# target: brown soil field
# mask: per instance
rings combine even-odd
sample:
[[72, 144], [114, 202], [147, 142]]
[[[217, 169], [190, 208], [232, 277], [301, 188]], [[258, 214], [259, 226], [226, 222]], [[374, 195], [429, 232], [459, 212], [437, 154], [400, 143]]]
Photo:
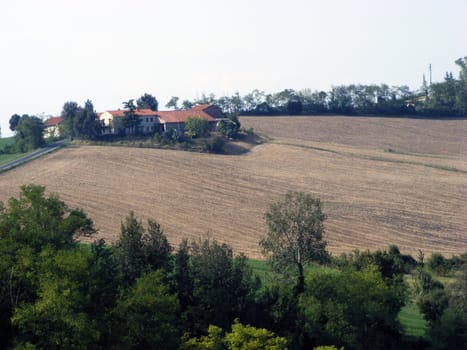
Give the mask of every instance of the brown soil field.
[[306, 191], [322, 198], [328, 219], [325, 224], [330, 251], [335, 254], [357, 248], [366, 249], [384, 248], [391, 244], [397, 244], [403, 252], [416, 254], [419, 248], [427, 253], [437, 251], [447, 255], [467, 252], [467, 157], [467, 120], [423, 120], [384, 118], [310, 117], [300, 118], [278, 117], [241, 117], [241, 124], [271, 138], [269, 142], [256, 147], [248, 154], [233, 156], [203, 154], [179, 151], [117, 147], [87, 146], [69, 147], [0, 175], [0, 200], [5, 201], [10, 197], [18, 195], [20, 185], [31, 183], [45, 185], [48, 191], [57, 193], [69, 206], [83, 208], [94, 221], [100, 236], [111, 242], [117, 238], [121, 221], [132, 209], [141, 219], [153, 218], [160, 222], [173, 246], [183, 238], [191, 239], [208, 234], [253, 258], [261, 258], [258, 242], [266, 232], [264, 214], [270, 203], [279, 199], [289, 190]]

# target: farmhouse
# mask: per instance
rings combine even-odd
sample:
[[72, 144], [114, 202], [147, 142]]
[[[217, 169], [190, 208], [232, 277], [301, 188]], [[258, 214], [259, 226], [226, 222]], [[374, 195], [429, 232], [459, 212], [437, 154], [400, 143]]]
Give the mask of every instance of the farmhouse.
[[[153, 111], [149, 109], [138, 109], [134, 112], [136, 116], [140, 120], [139, 125], [139, 131], [144, 134], [148, 134], [157, 131], [167, 131], [175, 129], [183, 133], [185, 124], [188, 118], [193, 117], [199, 117], [208, 121], [214, 127], [219, 120], [225, 118], [225, 116], [220, 107], [214, 105], [205, 104], [198, 105], [188, 110], [162, 111]], [[108, 111], [98, 114], [102, 127], [102, 134], [114, 134], [119, 132], [117, 119], [125, 117], [125, 110], [116, 110], [114, 111]]]
[[48, 119], [44, 122], [44, 137], [48, 138], [49, 137], [59, 137], [60, 135], [59, 127], [60, 125], [63, 121], [63, 117], [59, 116], [55, 117], [52, 117]]

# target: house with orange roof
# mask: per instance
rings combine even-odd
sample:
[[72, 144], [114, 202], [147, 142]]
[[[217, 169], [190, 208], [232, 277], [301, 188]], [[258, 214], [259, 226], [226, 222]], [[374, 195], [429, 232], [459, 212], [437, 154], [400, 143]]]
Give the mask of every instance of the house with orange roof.
[[60, 135], [59, 125], [63, 122], [64, 118], [60, 116], [55, 116], [57, 117], [52, 117], [48, 119], [44, 122], [44, 136], [45, 138], [52, 137], [59, 137]]
[[[184, 133], [184, 127], [188, 118], [193, 117], [199, 117], [208, 121], [214, 128], [219, 120], [225, 118], [225, 115], [220, 107], [213, 105], [206, 104], [204, 105], [198, 105], [188, 110], [162, 111], [153, 111], [149, 109], [137, 109], [134, 113], [140, 119], [139, 127], [139, 131], [144, 134], [150, 134], [157, 131], [167, 131], [175, 129]], [[126, 115], [124, 110], [102, 112], [98, 115], [102, 126], [102, 134], [117, 134], [115, 119], [122, 118]]]

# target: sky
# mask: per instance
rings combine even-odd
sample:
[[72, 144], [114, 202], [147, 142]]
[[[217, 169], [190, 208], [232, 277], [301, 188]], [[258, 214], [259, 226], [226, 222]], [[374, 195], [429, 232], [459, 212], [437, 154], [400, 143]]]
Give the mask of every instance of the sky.
[[232, 1], [210, 0], [16, 0], [2, 2], [0, 10], [0, 125], [3, 138], [11, 135], [8, 122], [12, 114], [59, 115], [64, 102], [75, 101], [82, 105], [89, 98], [98, 112], [122, 107], [122, 102], [149, 93], [157, 97], [161, 110], [172, 95], [189, 100], [211, 92], [218, 96], [238, 92], [242, 94], [258, 89], [270, 93], [289, 88], [296, 89], [329, 90], [332, 86], [346, 84], [370, 84], [407, 85], [412, 89], [419, 89], [424, 72], [428, 78], [428, 64], [432, 64], [433, 82], [441, 81], [447, 70], [457, 76], [459, 71], [454, 63], [457, 58], [467, 56], [467, 0], [286, 0], [238, 0]]

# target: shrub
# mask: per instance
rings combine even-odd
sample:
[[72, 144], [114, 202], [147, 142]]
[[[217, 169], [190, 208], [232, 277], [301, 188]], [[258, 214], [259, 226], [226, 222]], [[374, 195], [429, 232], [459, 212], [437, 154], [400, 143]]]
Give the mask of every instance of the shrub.
[[188, 135], [192, 138], [207, 136], [209, 135], [210, 127], [210, 125], [208, 121], [200, 117], [189, 117], [191, 118], [187, 118], [185, 125], [185, 129]]
[[214, 137], [214, 138], [206, 142], [203, 147], [203, 150], [207, 152], [214, 153], [223, 153], [225, 143], [221, 137]]

